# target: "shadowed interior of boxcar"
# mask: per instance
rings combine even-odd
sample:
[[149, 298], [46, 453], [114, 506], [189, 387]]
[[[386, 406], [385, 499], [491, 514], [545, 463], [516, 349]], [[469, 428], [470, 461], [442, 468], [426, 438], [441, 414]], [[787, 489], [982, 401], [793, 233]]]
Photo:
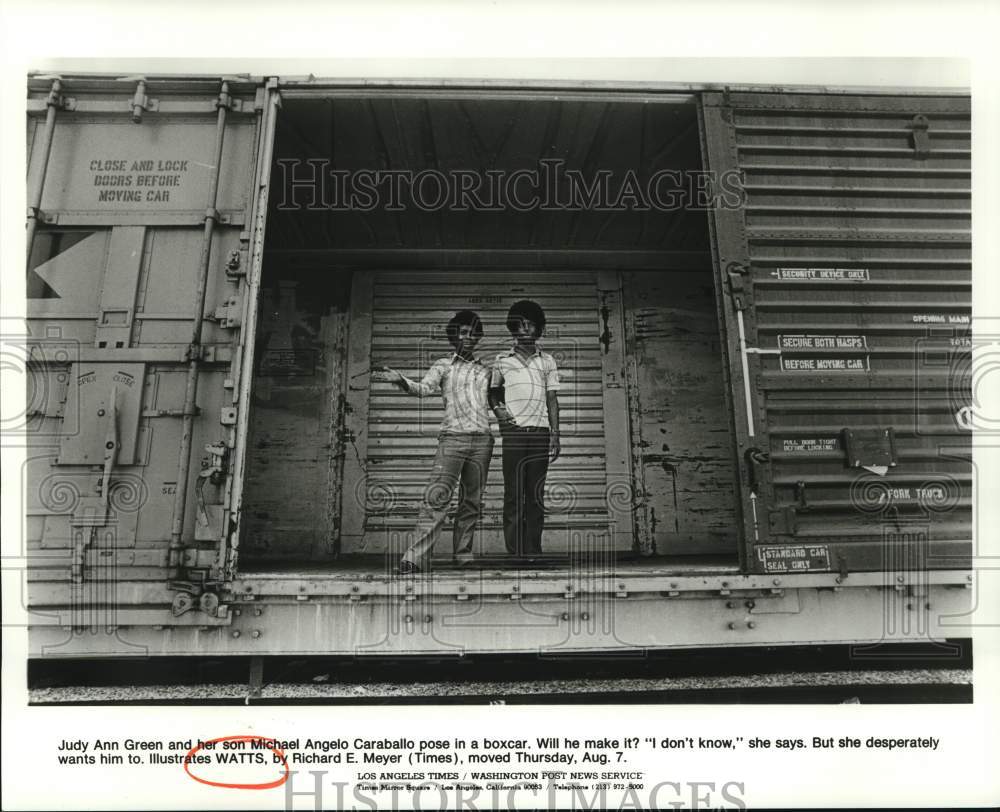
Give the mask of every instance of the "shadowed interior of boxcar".
[[[575, 554], [697, 567], [732, 566], [736, 561], [737, 508], [734, 458], [706, 213], [690, 205], [699, 189], [702, 156], [694, 104], [600, 100], [409, 98], [286, 100], [278, 122], [255, 350], [253, 408], [241, 526], [240, 569], [385, 567], [410, 541], [433, 455], [442, 411], [439, 397], [413, 399], [369, 371], [385, 363], [415, 378], [450, 350], [443, 329], [452, 312], [467, 308], [481, 313], [486, 333], [476, 353], [487, 362], [510, 345], [505, 311], [516, 298], [536, 299], [547, 311], [549, 327], [541, 344], [560, 364], [563, 450], [547, 477], [544, 549], [554, 566]], [[498, 436], [475, 551], [490, 567], [507, 565], [501, 529], [503, 487]], [[345, 206], [345, 180], [365, 171], [406, 172], [424, 186], [391, 202], [383, 185], [374, 206], [363, 196]], [[545, 177], [551, 206], [492, 205], [490, 182], [524, 170], [534, 173], [521, 188], [544, 195], [530, 180]], [[610, 208], [573, 204], [566, 171], [592, 183], [604, 175]], [[427, 206], [443, 176], [452, 184], [479, 183], [475, 199]], [[450, 520], [434, 553], [447, 557], [451, 553]], [[657, 177], [656, 205], [643, 206]]]

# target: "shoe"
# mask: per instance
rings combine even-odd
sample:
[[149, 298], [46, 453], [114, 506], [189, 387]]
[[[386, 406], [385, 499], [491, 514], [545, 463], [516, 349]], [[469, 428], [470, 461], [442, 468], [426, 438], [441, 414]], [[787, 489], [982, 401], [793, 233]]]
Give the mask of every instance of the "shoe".
[[421, 569], [415, 564], [407, 560], [401, 560], [397, 569], [399, 575], [411, 575], [420, 573]]

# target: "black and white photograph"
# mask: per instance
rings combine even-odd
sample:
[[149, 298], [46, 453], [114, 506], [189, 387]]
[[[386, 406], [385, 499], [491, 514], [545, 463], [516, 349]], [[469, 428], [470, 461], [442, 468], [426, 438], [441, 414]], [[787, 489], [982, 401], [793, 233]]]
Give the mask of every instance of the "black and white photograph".
[[[19, 74], [24, 188], [24, 253], [4, 249], [4, 293], [17, 287], [22, 309], [2, 314], [4, 491], [5, 633], [16, 629], [24, 653], [4, 658], [5, 697], [25, 723], [4, 729], [5, 762], [14, 746], [60, 782], [147, 784], [161, 797], [123, 796], [131, 808], [726, 808], [892, 804], [902, 778], [877, 786], [883, 771], [909, 774], [911, 794], [942, 764], [961, 764], [973, 806], [997, 789], [984, 773], [996, 746], [964, 743], [948, 714], [974, 719], [997, 692], [982, 663], [996, 663], [988, 511], [993, 493], [981, 449], [995, 432], [992, 301], [973, 273], [974, 72], [968, 59], [908, 58], [570, 60], [531, 64], [399, 61], [368, 74], [329, 61], [229, 59], [223, 71], [200, 59], [38, 59]], [[19, 809], [115, 803], [53, 789], [17, 795]], [[805, 784], [837, 761], [866, 779], [827, 797]], [[4, 234], [21, 228], [5, 206]]]

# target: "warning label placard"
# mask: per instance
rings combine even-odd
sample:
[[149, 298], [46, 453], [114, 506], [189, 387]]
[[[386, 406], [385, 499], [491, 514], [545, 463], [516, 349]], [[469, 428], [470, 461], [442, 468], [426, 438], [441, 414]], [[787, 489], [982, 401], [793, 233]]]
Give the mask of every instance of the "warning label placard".
[[829, 547], [825, 545], [805, 545], [783, 546], [764, 546], [757, 549], [758, 558], [763, 562], [765, 572], [785, 573], [794, 572], [829, 571], [830, 567]]
[[786, 357], [782, 356], [781, 361], [781, 371], [800, 372], [866, 372], [870, 369], [868, 356], [848, 357], [812, 357], [814, 358], [796, 356]]

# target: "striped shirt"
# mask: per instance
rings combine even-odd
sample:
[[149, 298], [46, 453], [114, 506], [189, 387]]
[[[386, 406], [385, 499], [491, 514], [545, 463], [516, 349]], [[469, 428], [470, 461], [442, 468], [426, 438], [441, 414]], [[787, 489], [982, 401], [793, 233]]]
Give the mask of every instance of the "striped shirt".
[[487, 396], [490, 372], [478, 359], [467, 360], [455, 354], [436, 360], [420, 382], [403, 377], [407, 391], [420, 397], [440, 393], [444, 402], [444, 417], [440, 428], [441, 432], [491, 434]]
[[551, 355], [540, 350], [529, 356], [524, 356], [513, 350], [496, 356], [491, 375], [491, 388], [503, 386], [505, 404], [518, 427], [549, 427], [546, 394], [561, 389], [556, 361]]

